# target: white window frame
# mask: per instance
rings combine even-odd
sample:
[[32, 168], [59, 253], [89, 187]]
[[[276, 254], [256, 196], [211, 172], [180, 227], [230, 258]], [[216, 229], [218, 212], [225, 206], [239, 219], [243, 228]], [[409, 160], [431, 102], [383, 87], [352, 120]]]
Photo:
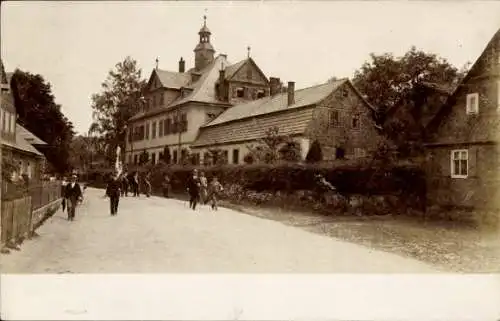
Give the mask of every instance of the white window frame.
[[[466, 113], [469, 114], [478, 114], [479, 110], [479, 94], [477, 93], [471, 93], [466, 95]], [[476, 104], [475, 109], [472, 108], [471, 103], [472, 98], [474, 98], [476, 102]]]
[[10, 131], [11, 133], [15, 133], [15, 127], [16, 123], [15, 114], [10, 114], [11, 120], [11, 127]]
[[[461, 149], [457, 150], [452, 150], [450, 154], [450, 170], [451, 178], [467, 178], [469, 173], [469, 165], [468, 150], [466, 149]], [[459, 162], [459, 171], [457, 172], [461, 173], [461, 162], [459, 161], [465, 160], [466, 162], [466, 174], [455, 174], [455, 161], [458, 160]], [[458, 154], [458, 158], [454, 157]]]

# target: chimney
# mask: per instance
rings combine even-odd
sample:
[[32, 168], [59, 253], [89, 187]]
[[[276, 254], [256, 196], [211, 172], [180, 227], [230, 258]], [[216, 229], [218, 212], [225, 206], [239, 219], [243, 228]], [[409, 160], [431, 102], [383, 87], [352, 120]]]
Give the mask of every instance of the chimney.
[[185, 62], [182, 57], [181, 57], [179, 61], [179, 73], [184, 73], [185, 71]]
[[295, 99], [294, 95], [295, 91], [295, 82], [289, 81], [288, 84], [287, 92], [288, 94], [288, 106], [290, 106], [294, 104], [295, 103]]
[[270, 77], [270, 95], [273, 96], [279, 93], [280, 91], [280, 85], [281, 83], [279, 78], [274, 77]]

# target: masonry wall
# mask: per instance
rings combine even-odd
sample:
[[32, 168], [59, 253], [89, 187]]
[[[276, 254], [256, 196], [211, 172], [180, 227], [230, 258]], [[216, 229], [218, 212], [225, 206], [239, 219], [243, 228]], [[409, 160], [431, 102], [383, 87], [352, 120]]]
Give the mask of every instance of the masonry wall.
[[[363, 153], [367, 156], [373, 153], [376, 149], [380, 140], [380, 136], [375, 127], [370, 110], [363, 100], [349, 84], [345, 84], [321, 102], [315, 109], [313, 113], [313, 118], [306, 132], [307, 136], [311, 141], [318, 140], [322, 148], [324, 160], [328, 160], [335, 159], [336, 149], [341, 148], [345, 149], [345, 158], [353, 158], [360, 155], [356, 155], [355, 151]], [[332, 123], [332, 112], [338, 112], [339, 118], [338, 126]], [[354, 114], [359, 116], [359, 127], [354, 129], [352, 122]]]

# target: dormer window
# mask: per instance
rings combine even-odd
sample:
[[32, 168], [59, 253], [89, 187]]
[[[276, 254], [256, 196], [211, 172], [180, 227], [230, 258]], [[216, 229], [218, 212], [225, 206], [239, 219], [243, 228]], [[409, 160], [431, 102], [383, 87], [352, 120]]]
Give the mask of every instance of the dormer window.
[[257, 93], [257, 99], [259, 99], [265, 97], [265, 91], [263, 90], [259, 90]]
[[244, 88], [237, 88], [236, 91], [236, 96], [239, 98], [244, 98]]
[[466, 96], [466, 113], [469, 114], [476, 114], [478, 113], [479, 101], [479, 94], [477, 93], [471, 93]]

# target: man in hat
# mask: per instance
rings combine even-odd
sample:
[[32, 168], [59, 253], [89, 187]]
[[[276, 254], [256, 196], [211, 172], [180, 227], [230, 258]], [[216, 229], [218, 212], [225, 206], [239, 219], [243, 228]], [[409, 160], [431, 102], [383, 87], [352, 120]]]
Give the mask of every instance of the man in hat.
[[77, 181], [77, 174], [72, 174], [70, 181], [66, 186], [65, 191], [65, 199], [67, 200], [67, 204], [68, 220], [73, 221], [75, 216], [76, 208], [79, 201], [80, 203], [83, 199], [82, 191]]
[[121, 185], [120, 176], [118, 171], [115, 171], [108, 184], [106, 188], [106, 196], [109, 197], [110, 201], [110, 214], [113, 216], [117, 215], [118, 206], [121, 192]]

